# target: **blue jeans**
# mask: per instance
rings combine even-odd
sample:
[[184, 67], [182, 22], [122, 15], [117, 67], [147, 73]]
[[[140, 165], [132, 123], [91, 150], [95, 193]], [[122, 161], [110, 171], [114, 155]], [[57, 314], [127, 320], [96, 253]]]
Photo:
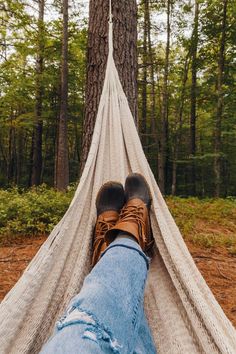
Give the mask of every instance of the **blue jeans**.
[[149, 264], [149, 260], [136, 242], [131, 239], [125, 238], [117, 238], [105, 251], [97, 264], [85, 279], [83, 286], [79, 294], [72, 299], [64, 315], [56, 324], [56, 328], [54, 334], [44, 346], [41, 351], [41, 354], [76, 354], [80, 353], [84, 354], [88, 353], [97, 354], [103, 353], [140, 354], [154, 354], [156, 351], [144, 312], [143, 304], [144, 298], [144, 291], [148, 268]]

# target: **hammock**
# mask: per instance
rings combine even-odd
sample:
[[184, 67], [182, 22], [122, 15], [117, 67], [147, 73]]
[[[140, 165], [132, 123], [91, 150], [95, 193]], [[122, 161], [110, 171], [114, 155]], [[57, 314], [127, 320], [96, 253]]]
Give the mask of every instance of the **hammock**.
[[129, 106], [121, 85], [112, 55], [112, 24], [110, 12], [109, 35], [109, 53], [105, 79], [89, 155], [78, 188], [67, 212], [42, 246], [17, 283], [0, 304], [0, 354], [17, 353], [38, 353], [43, 344], [51, 334], [56, 320], [63, 312], [72, 296], [80, 291], [83, 281], [90, 269], [92, 231], [96, 220], [95, 198], [101, 185], [109, 179], [123, 182], [130, 171], [143, 173], [149, 183], [153, 197], [151, 216], [152, 227], [155, 239], [155, 249], [147, 283], [145, 298], [145, 309], [159, 354], [231, 353], [236, 354], [236, 331], [223, 312], [197, 268], [165, 203], [144, 154]]

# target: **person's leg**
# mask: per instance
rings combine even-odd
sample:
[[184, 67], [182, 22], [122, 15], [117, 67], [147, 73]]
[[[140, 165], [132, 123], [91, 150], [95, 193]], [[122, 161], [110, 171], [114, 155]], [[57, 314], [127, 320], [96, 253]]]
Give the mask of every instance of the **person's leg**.
[[[114, 182], [108, 182], [99, 191], [96, 203], [98, 217], [95, 228], [92, 264], [96, 265], [86, 278], [81, 291], [77, 296], [73, 298], [65, 314], [57, 323], [55, 334], [43, 348], [42, 353], [133, 353], [137, 344], [144, 345], [152, 342], [149, 330], [143, 314], [143, 298], [148, 266], [148, 259], [142, 250], [147, 251], [153, 243], [152, 239], [149, 216], [151, 197], [147, 183], [141, 175], [133, 174], [126, 179], [125, 194], [121, 184]], [[145, 341], [137, 340], [139, 330]], [[156, 353], [152, 349], [147, 353]], [[126, 203], [122, 209], [125, 199]], [[155, 347], [152, 343], [151, 348]]]
[[[56, 323], [56, 333], [45, 346], [42, 351], [42, 354], [51, 353], [133, 353], [136, 346], [139, 330], [143, 325], [144, 330], [139, 333], [144, 336], [146, 329], [143, 314], [143, 302], [144, 290], [148, 266], [148, 259], [136, 242], [128, 238], [117, 238], [105, 251], [101, 259], [86, 278], [79, 294], [73, 298], [64, 316]], [[148, 351], [148, 353], [155, 353], [155, 351]], [[150, 345], [150, 339], [146, 342]]]

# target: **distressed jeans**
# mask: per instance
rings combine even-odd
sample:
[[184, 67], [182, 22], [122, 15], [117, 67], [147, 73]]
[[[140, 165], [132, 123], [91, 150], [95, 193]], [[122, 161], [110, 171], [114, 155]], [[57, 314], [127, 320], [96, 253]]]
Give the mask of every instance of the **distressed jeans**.
[[144, 290], [149, 264], [149, 260], [135, 241], [131, 239], [118, 237], [104, 252], [100, 260], [85, 279], [83, 286], [79, 294], [73, 297], [64, 315], [58, 321], [53, 335], [41, 350], [40, 354], [90, 354], [110, 353], [133, 354], [154, 354], [156, 351], [144, 312], [143, 304], [144, 300]]

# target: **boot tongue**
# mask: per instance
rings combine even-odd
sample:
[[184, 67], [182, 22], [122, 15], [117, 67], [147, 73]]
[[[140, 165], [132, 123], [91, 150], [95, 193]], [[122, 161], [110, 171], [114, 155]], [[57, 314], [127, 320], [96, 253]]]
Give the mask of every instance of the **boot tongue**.
[[113, 210], [108, 210], [110, 211], [105, 211], [101, 213], [98, 217], [98, 220], [101, 219], [106, 222], [110, 222], [114, 220], [116, 221], [118, 219], [119, 213], [117, 211]]
[[127, 207], [127, 205], [140, 206], [144, 206], [148, 207], [147, 206], [143, 200], [139, 198], [134, 197], [134, 198], [129, 199], [126, 205]]

